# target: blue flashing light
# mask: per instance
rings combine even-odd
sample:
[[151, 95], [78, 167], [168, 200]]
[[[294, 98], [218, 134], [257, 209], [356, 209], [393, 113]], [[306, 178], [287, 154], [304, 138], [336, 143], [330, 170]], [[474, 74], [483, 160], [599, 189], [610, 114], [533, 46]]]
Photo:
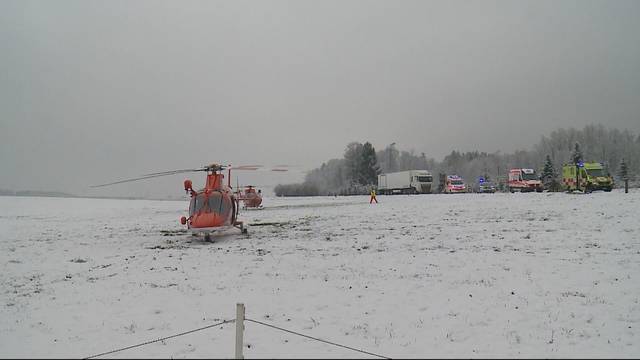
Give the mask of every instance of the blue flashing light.
[[582, 161], [581, 160], [578, 164], [579, 167], [584, 167], [584, 162]]

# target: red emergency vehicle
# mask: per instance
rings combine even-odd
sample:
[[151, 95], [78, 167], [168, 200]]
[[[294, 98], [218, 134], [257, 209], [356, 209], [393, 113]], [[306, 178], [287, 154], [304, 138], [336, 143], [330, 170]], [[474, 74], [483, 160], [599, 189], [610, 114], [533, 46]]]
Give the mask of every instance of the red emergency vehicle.
[[467, 191], [466, 185], [461, 177], [457, 175], [448, 175], [446, 178], [446, 182], [444, 188], [444, 193], [466, 193]]
[[508, 187], [510, 192], [520, 191], [521, 192], [542, 192], [543, 190], [542, 182], [541, 182], [533, 169], [521, 168], [511, 169], [508, 175]]

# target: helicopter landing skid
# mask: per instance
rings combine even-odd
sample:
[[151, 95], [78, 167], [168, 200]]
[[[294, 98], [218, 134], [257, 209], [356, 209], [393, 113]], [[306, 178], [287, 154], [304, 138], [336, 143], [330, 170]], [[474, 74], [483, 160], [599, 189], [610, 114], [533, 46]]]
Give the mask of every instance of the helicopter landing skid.
[[192, 236], [196, 237], [203, 236], [205, 242], [214, 242], [212, 235], [217, 234], [222, 234], [229, 230], [233, 227], [238, 228], [242, 234], [247, 234], [247, 229], [242, 222], [235, 222], [233, 226], [214, 227], [206, 228], [192, 229]]
[[248, 231], [246, 227], [244, 227], [244, 223], [241, 221], [236, 221], [234, 225], [236, 228], [240, 229], [242, 234], [247, 234]]
[[241, 209], [246, 210], [260, 210], [264, 209], [264, 206], [262, 205], [260, 205], [258, 206], [249, 207], [245, 206]]

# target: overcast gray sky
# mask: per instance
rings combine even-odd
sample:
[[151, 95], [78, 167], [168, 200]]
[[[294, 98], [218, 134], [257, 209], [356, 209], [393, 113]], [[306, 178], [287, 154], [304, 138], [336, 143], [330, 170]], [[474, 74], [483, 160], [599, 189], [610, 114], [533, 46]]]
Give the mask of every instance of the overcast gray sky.
[[[204, 165], [210, 162], [292, 164], [313, 168], [329, 158], [341, 157], [348, 141], [370, 141], [378, 150], [395, 141], [400, 149], [415, 149], [439, 160], [452, 150], [509, 151], [532, 146], [541, 136], [558, 127], [581, 127], [592, 122], [640, 133], [640, 1], [114, 1], [0, 1], [0, 189], [46, 189], [96, 194], [179, 193], [182, 176], [93, 192], [87, 191], [87, 185], [152, 172]], [[275, 183], [300, 180], [302, 175], [254, 175], [249, 182]]]

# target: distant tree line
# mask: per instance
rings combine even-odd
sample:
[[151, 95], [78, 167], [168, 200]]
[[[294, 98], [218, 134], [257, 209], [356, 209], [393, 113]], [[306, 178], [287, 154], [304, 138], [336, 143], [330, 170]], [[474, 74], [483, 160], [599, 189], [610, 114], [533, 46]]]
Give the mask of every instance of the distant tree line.
[[50, 191], [28, 190], [16, 191], [4, 189], [0, 189], [0, 196], [17, 196], [52, 197], [78, 197], [75, 195], [62, 192]]
[[274, 187], [274, 191], [277, 196], [311, 196], [326, 195], [320, 192], [320, 189], [316, 186], [310, 183], [304, 182], [305, 183], [285, 184], [279, 184]]
[[325, 195], [343, 195], [366, 194], [377, 184], [377, 177], [380, 171], [377, 159], [378, 157], [373, 146], [368, 142], [363, 143], [353, 142], [346, 146], [343, 159], [332, 159], [307, 174], [303, 183], [295, 184], [277, 185], [274, 189], [276, 196], [302, 196]]
[[601, 162], [614, 177], [617, 187], [622, 184], [620, 168], [624, 158], [625, 176], [633, 186], [637, 186], [635, 174], [640, 174], [640, 134], [636, 135], [630, 131], [606, 128], [602, 125], [589, 125], [580, 130], [573, 128], [561, 128], [541, 137], [540, 141], [529, 150], [518, 150], [509, 154], [498, 151], [491, 153], [475, 151], [467, 152], [453, 151], [438, 162], [422, 153], [416, 154], [412, 151], [399, 151], [394, 143], [377, 152], [369, 142], [362, 144], [356, 142], [348, 144], [342, 159], [332, 159], [308, 173], [303, 184], [278, 185], [274, 190], [277, 196], [290, 196], [366, 194], [372, 186], [377, 186], [377, 174], [414, 169], [428, 169], [434, 176], [434, 188], [437, 188], [438, 174], [454, 174], [462, 176], [468, 184], [474, 183], [480, 175], [494, 182], [501, 188], [505, 186], [508, 169], [513, 168], [532, 168], [536, 170], [549, 190], [560, 190], [562, 166], [580, 159], [586, 162]]

